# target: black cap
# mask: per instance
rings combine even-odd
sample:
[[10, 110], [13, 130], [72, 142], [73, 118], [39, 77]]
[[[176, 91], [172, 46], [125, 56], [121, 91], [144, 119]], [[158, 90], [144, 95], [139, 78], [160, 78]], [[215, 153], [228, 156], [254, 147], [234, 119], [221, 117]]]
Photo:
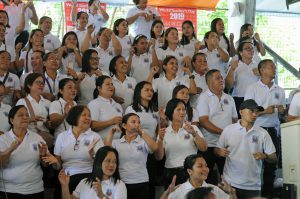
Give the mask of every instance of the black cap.
[[246, 109], [255, 110], [255, 109], [259, 111], [264, 111], [264, 108], [262, 106], [258, 106], [256, 102], [252, 99], [248, 99], [241, 103], [240, 108], [240, 110]]

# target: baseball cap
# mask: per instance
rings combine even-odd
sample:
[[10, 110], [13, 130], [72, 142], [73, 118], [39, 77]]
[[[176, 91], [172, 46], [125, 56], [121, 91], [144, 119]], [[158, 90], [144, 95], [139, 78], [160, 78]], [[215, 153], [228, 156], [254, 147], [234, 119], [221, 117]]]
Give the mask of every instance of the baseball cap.
[[248, 99], [241, 103], [240, 108], [240, 110], [246, 109], [255, 110], [255, 109], [259, 111], [264, 111], [264, 108], [262, 106], [258, 106], [256, 102], [252, 99]]

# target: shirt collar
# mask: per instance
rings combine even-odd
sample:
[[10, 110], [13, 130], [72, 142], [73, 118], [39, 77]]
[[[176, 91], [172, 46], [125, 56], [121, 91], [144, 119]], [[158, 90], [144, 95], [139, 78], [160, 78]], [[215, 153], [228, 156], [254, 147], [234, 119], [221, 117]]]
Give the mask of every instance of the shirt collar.
[[[140, 141], [141, 139], [140, 135], [136, 135], [138, 136], [131, 142], [136, 142], [136, 143]], [[125, 135], [121, 137], [123, 138], [120, 138], [120, 142], [123, 143], [127, 142], [126, 141], [125, 136]]]
[[108, 103], [115, 104], [116, 103], [113, 99], [109, 100], [111, 99], [107, 99], [99, 95], [97, 99], [101, 101], [108, 102]]
[[237, 124], [239, 129], [241, 130], [244, 129], [244, 130], [247, 134], [251, 133], [254, 129], [255, 126], [253, 124], [252, 128], [247, 131], [246, 132], [246, 128], [241, 125], [241, 120], [238, 120]]
[[126, 74], [124, 82], [122, 82], [118, 79], [117, 78], [114, 74], [112, 77], [112, 79], [121, 83], [125, 83], [128, 79], [128, 76]]
[[[7, 132], [9, 137], [10, 137], [14, 140], [18, 139], [17, 138], [17, 136], [13, 133], [12, 129]], [[25, 136], [29, 136], [29, 132], [28, 129], [25, 135]]]
[[[36, 100], [29, 94], [28, 93], [27, 97], [29, 101], [35, 101], [36, 103]], [[39, 96], [41, 97], [40, 101], [45, 101], [45, 98], [41, 95]]]
[[[261, 86], [264, 87], [269, 87], [261, 81], [261, 79], [258, 81]], [[274, 82], [273, 80], [272, 84], [273, 83], [270, 89], [274, 89], [278, 87]]]

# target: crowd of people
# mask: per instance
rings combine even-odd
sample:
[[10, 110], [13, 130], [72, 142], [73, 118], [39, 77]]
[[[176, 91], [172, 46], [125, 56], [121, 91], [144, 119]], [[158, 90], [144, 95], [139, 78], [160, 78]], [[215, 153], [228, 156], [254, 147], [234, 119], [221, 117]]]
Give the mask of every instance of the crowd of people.
[[[187, 21], [182, 22], [182, 36], [175, 27], [165, 28], [159, 13], [147, 5], [147, 0], [132, 0], [136, 4], [128, 12], [126, 17], [115, 20], [112, 30], [104, 26], [110, 16], [101, 8], [98, 0], [89, 0], [89, 13], [76, 11], [76, 1], [73, 2], [72, 19], [76, 24], [75, 30], [67, 32], [61, 40], [51, 32], [53, 20], [47, 16], [38, 17], [32, 1], [13, 0], [10, 4], [4, 0], [7, 5], [0, 12], [0, 116], [0, 199], [44, 199], [44, 189], [50, 187], [55, 188], [54, 199], [152, 199], [157, 198], [155, 186], [162, 186], [166, 189], [159, 197], [163, 199], [204, 198], [229, 199], [244, 199], [262, 196], [273, 199], [276, 170], [280, 164], [280, 122], [300, 120], [300, 89], [296, 89], [290, 96], [290, 107], [287, 112], [284, 89], [274, 83], [277, 67], [271, 59], [260, 59], [266, 52], [259, 34], [255, 33], [251, 24], [243, 24], [236, 42], [233, 33], [227, 38], [222, 18], [216, 18], [211, 23], [211, 30], [202, 38], [197, 37], [193, 22]], [[29, 21], [38, 25], [38, 29], [30, 30]], [[128, 35], [129, 26], [133, 27], [133, 33]]]

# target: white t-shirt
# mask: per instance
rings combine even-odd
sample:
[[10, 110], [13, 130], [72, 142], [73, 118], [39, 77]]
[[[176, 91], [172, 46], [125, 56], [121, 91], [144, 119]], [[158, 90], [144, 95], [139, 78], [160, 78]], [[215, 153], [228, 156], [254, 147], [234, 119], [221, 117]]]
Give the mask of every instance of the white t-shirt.
[[11, 106], [3, 103], [4, 102], [1, 102], [0, 107], [0, 131], [4, 133], [5, 132], [7, 132], [10, 128], [10, 124], [8, 122], [8, 114], [11, 108]]
[[10, 27], [6, 27], [5, 38], [5, 44], [8, 46], [12, 47], [12, 49], [15, 49], [15, 40], [17, 36], [15, 29], [15, 26], [14, 28], [12, 27], [8, 28]]
[[195, 45], [197, 42], [201, 42], [197, 39], [195, 38], [193, 38], [191, 39], [189, 44], [183, 45], [183, 47], [187, 52], [187, 54], [191, 59], [195, 53]]
[[[2, 174], [1, 176], [0, 191], [4, 192], [4, 191], [13, 193], [26, 194], [32, 194], [41, 192], [44, 190], [42, 176], [43, 178], [43, 173], [41, 169], [40, 162], [40, 155], [38, 146], [41, 142], [46, 143], [41, 136], [28, 130], [21, 143], [11, 154], [9, 158], [8, 164], [1, 169]], [[2, 152], [9, 148], [16, 139], [15, 135], [11, 130], [0, 136], [0, 151]]]
[[[154, 20], [146, 21], [144, 17], [140, 16], [139, 16], [132, 25], [132, 30], [131, 32], [134, 37], [139, 34], [143, 34], [143, 35], [147, 36], [148, 39], [150, 39], [150, 32], [153, 21]], [[140, 9], [135, 6], [133, 8], [129, 9], [127, 14], [126, 18], [129, 18], [139, 13], [146, 13], [149, 15], [154, 14], [157, 16], [159, 16], [159, 14], [156, 9], [155, 9], [151, 7], [147, 7], [143, 10]]]
[[[165, 167], [168, 168], [172, 168], [183, 167], [184, 161], [187, 156], [192, 154], [196, 154], [198, 149], [194, 141], [194, 139], [192, 135], [186, 131], [183, 127], [178, 130], [180, 131], [176, 132], [175, 132], [170, 123], [169, 127], [167, 127], [163, 142], [164, 149], [166, 158]], [[192, 126], [199, 136], [203, 138], [203, 136], [199, 128], [194, 125], [192, 125]]]
[[[7, 73], [2, 76], [0, 76], [0, 81], [4, 82], [5, 79], [5, 83], [4, 84], [6, 88], [10, 88], [14, 90], [21, 90], [20, 84], [20, 80], [19, 80], [18, 76], [12, 73], [8, 72], [8, 75], [6, 79], [6, 77]], [[10, 93], [5, 95], [2, 102], [6, 104], [8, 104], [12, 106], [13, 100], [13, 92]]]
[[62, 74], [59, 72], [58, 71], [55, 79], [56, 80], [52, 80], [52, 78], [48, 76], [47, 72], [44, 73], [45, 81], [45, 85], [43, 91], [43, 93], [52, 93], [56, 97], [59, 92], [59, 83], [62, 79], [67, 78], [68, 78], [68, 76], [64, 74]]
[[[202, 89], [202, 93], [206, 91], [208, 88], [205, 78], [205, 74], [203, 75], [202, 76], [194, 71], [193, 74], [195, 76], [195, 80], [194, 78], [196, 85], [196, 87], [198, 87]], [[198, 97], [201, 95], [199, 94], [194, 94], [196, 95], [191, 95], [190, 98], [190, 103], [193, 108], [196, 108], [197, 107], [197, 103]]]
[[44, 49], [48, 51], [52, 51], [51, 52], [56, 50], [57, 49], [61, 46], [61, 42], [57, 36], [55, 36], [50, 32], [49, 34], [45, 35], [44, 40]]
[[300, 116], [300, 93], [296, 93], [293, 97], [290, 105], [288, 114], [294, 116]]
[[[212, 69], [216, 69], [220, 71], [223, 78], [225, 78], [228, 70], [228, 63], [225, 62], [220, 59], [220, 55], [217, 49], [215, 49], [211, 51], [208, 50], [208, 48], [206, 48], [199, 51], [200, 52], [206, 54], [207, 63], [209, 68]], [[226, 49], [222, 49], [226, 52], [228, 51]]]
[[[74, 31], [76, 34], [78, 39], [79, 51], [81, 51], [82, 44], [86, 34], [87, 30], [86, 29], [82, 31], [77, 29], [74, 30]], [[91, 44], [92, 43], [89, 43], [89, 47], [92, 47]]]
[[[130, 50], [132, 46], [131, 47], [133, 40], [132, 36], [126, 35], [122, 38], [118, 36], [115, 37], [119, 40], [119, 41], [121, 45], [122, 49], [122, 52], [121, 54], [127, 61], [130, 54]], [[112, 47], [112, 43], [110, 40], [109, 46]]]
[[146, 81], [150, 72], [152, 63], [152, 54], [149, 53], [145, 53], [138, 56], [134, 54], [132, 58], [132, 61], [130, 75], [131, 76], [136, 79], [137, 82]]
[[126, 109], [125, 114], [132, 113], [133, 113], [137, 114], [140, 118], [141, 126], [143, 131], [148, 134], [148, 135], [154, 139], [156, 139], [156, 129], [159, 123], [159, 116], [158, 112], [153, 112], [149, 110], [147, 113], [146, 110], [144, 107], [140, 106], [140, 107], [142, 111], [140, 112], [136, 112], [131, 105]]
[[81, 81], [79, 85], [80, 91], [78, 94], [78, 103], [81, 104], [86, 105], [94, 99], [93, 97], [93, 93], [96, 87], [95, 83], [97, 78], [98, 77], [94, 74], [93, 73], [90, 77], [88, 74], [85, 74], [85, 76], [83, 80]]
[[[168, 199], [183, 199], [186, 197], [187, 193], [194, 189], [196, 189], [191, 185], [192, 184], [188, 181], [179, 186], [176, 190], [169, 195]], [[215, 199], [228, 199], [231, 197], [227, 194], [222, 190], [218, 187], [214, 185], [210, 184], [207, 184], [204, 180], [203, 183], [201, 187], [211, 187], [213, 188], [212, 192], [215, 196]]]
[[135, 140], [131, 141], [131, 143], [127, 143], [127, 142], [124, 135], [121, 139], [117, 139], [113, 140], [112, 145], [118, 152], [119, 154], [119, 170], [121, 178], [122, 181], [127, 184], [133, 184], [147, 182], [149, 181], [149, 178], [147, 170], [146, 165], [148, 154], [152, 152], [146, 142], [138, 135]]
[[[85, 132], [81, 134], [76, 140], [72, 132], [72, 128], [69, 128], [68, 130], [59, 134], [57, 138], [55, 143], [54, 154], [61, 157], [63, 167], [67, 173], [72, 176], [76, 174], [91, 173], [93, 165], [93, 160], [88, 151], [89, 145], [95, 140], [99, 140], [94, 148], [94, 152], [96, 153], [98, 149], [104, 146], [103, 140], [101, 138], [98, 134], [94, 132], [89, 129]], [[76, 151], [75, 145], [78, 144], [78, 148]]]
[[63, 56], [62, 59], [62, 65], [60, 69], [61, 74], [67, 74], [67, 67], [68, 69], [70, 62], [73, 67], [73, 68], [76, 72], [80, 72], [82, 68], [80, 67], [76, 61], [75, 57], [75, 53], [73, 51], [72, 53], [68, 53], [65, 58]]
[[113, 46], [110, 46], [105, 50], [99, 46], [95, 48], [93, 48], [97, 51], [99, 59], [99, 64], [98, 68], [101, 70], [105, 71], [108, 75], [109, 73], [109, 66], [111, 61], [116, 55], [115, 56], [115, 51]]
[[101, 28], [105, 25], [106, 21], [103, 16], [102, 14], [98, 13], [94, 14], [94, 15], [90, 13], [87, 15], [89, 16], [88, 21], [88, 25], [91, 24], [93, 24], [95, 27], [95, 29], [93, 33], [92, 34], [94, 35], [98, 33], [100, 29]]
[[[223, 93], [221, 97], [221, 101], [214, 93], [212, 93], [209, 89], [203, 93], [201, 93], [198, 99], [197, 109], [200, 117], [204, 116], [208, 116], [209, 121], [211, 122], [216, 126], [222, 129], [231, 124], [232, 124], [232, 119], [234, 118], [238, 118], [236, 110], [236, 107], [233, 99], [230, 95]], [[219, 134], [212, 133], [205, 129], [206, 128], [201, 128], [201, 130], [208, 144], [208, 147], [215, 147], [217, 143], [219, 138]]]
[[259, 76], [258, 76], [253, 73], [253, 69], [256, 69], [258, 63], [252, 62], [248, 65], [241, 61], [238, 62], [238, 66], [234, 71], [233, 77], [234, 79], [234, 84], [233, 89], [232, 96], [239, 97], [244, 97], [245, 95], [246, 89], [247, 91], [248, 86], [258, 81], [259, 80]]
[[[110, 179], [101, 181], [102, 192], [111, 199], [127, 199], [127, 190], [125, 184], [120, 180], [117, 181], [115, 185], [114, 180], [115, 179], [111, 178]], [[100, 199], [95, 191], [91, 186], [91, 184], [87, 184], [86, 182], [87, 178], [83, 179], [82, 179], [73, 192], [73, 194], [76, 198], [83, 199]]]
[[[63, 98], [59, 98], [59, 100], [56, 100], [51, 103], [49, 109], [49, 115], [54, 114], [64, 115], [64, 112], [65, 106], [67, 103]], [[55, 130], [54, 137], [56, 138], [58, 135], [60, 133], [68, 130], [71, 126], [64, 120]], [[74, 100], [73, 102], [75, 106], [77, 104]]]
[[[249, 86], [245, 94], [245, 100], [250, 99], [251, 99], [255, 100], [258, 105], [264, 107], [265, 109], [269, 106], [274, 105], [283, 105], [285, 108], [285, 94], [284, 89], [283, 89], [274, 83], [273, 84], [271, 88], [264, 84], [259, 80], [259, 81]], [[280, 123], [278, 116], [278, 113], [274, 112], [275, 113], [261, 115], [256, 118], [255, 125], [263, 127], [275, 127], [279, 125]]]
[[[12, 5], [6, 6], [5, 5], [4, 9], [7, 13], [9, 18], [9, 22], [10, 26], [15, 28], [20, 24], [21, 18], [22, 8], [24, 3], [21, 3], [17, 5], [14, 3], [10, 4]], [[25, 26], [24, 30], [25, 30], [29, 31], [30, 29], [29, 21], [33, 16], [32, 10], [28, 7], [25, 11]]]
[[132, 77], [130, 77], [126, 76], [126, 79], [122, 82], [116, 78], [115, 74], [112, 78], [112, 82], [115, 88], [115, 95], [124, 99], [124, 103], [122, 104], [121, 105], [124, 111], [128, 106], [130, 106], [132, 103], [133, 99], [133, 95], [136, 84], [136, 80]]
[[173, 78], [170, 82], [164, 75], [163, 77], [157, 78], [152, 81], [153, 90], [158, 93], [158, 107], [162, 107], [165, 108], [167, 104], [167, 103], [172, 97], [172, 93], [174, 88], [179, 85], [184, 85], [189, 88], [190, 86], [190, 81], [188, 77], [187, 76], [181, 77], [176, 77], [174, 80]]
[[241, 126], [239, 122], [227, 126], [223, 131], [218, 142], [217, 147], [220, 148], [227, 148], [230, 152], [229, 156], [226, 159], [224, 168], [223, 175], [226, 181], [232, 186], [236, 187], [240, 189], [253, 190], [261, 190], [261, 178], [262, 160], [256, 160], [253, 155], [253, 154], [257, 152], [264, 153], [270, 155], [276, 152], [274, 145], [270, 136], [267, 131], [262, 128], [255, 125], [247, 132], [245, 128]]
[[[117, 103], [112, 99], [111, 100], [98, 96], [97, 98], [93, 100], [88, 104], [88, 108], [90, 109], [91, 115], [92, 120], [104, 122], [105, 121], [111, 120], [113, 118], [117, 116], [121, 116], [122, 118], [123, 113], [123, 109], [121, 105]], [[117, 127], [119, 126], [117, 125], [111, 125], [113, 126], [109, 126], [102, 130], [98, 132], [101, 136], [104, 140], [105, 139], [112, 128]], [[120, 136], [119, 132], [114, 134], [114, 139], [118, 139]]]
[[[41, 98], [39, 102], [38, 102], [33, 98], [32, 98], [30, 94], [28, 95], [27, 96], [27, 100], [28, 99], [33, 109], [35, 116], [39, 116], [44, 118], [46, 120], [49, 114], [49, 107], [51, 102], [41, 96]], [[39, 129], [40, 130], [45, 132], [49, 132], [49, 129], [44, 125], [43, 121], [39, 121], [35, 123], [33, 123], [33, 122], [29, 124], [28, 129], [33, 132], [37, 133]], [[24, 105], [27, 109], [30, 116], [31, 117], [29, 109], [27, 106], [27, 104], [24, 98], [20, 98], [22, 99], [19, 99], [16, 105]]]
[[25, 72], [33, 71], [32, 70], [31, 59], [32, 53], [33, 55], [33, 51], [31, 48], [30, 51], [22, 51], [20, 56], [19, 60], [24, 60], [24, 63], [23, 68]]

